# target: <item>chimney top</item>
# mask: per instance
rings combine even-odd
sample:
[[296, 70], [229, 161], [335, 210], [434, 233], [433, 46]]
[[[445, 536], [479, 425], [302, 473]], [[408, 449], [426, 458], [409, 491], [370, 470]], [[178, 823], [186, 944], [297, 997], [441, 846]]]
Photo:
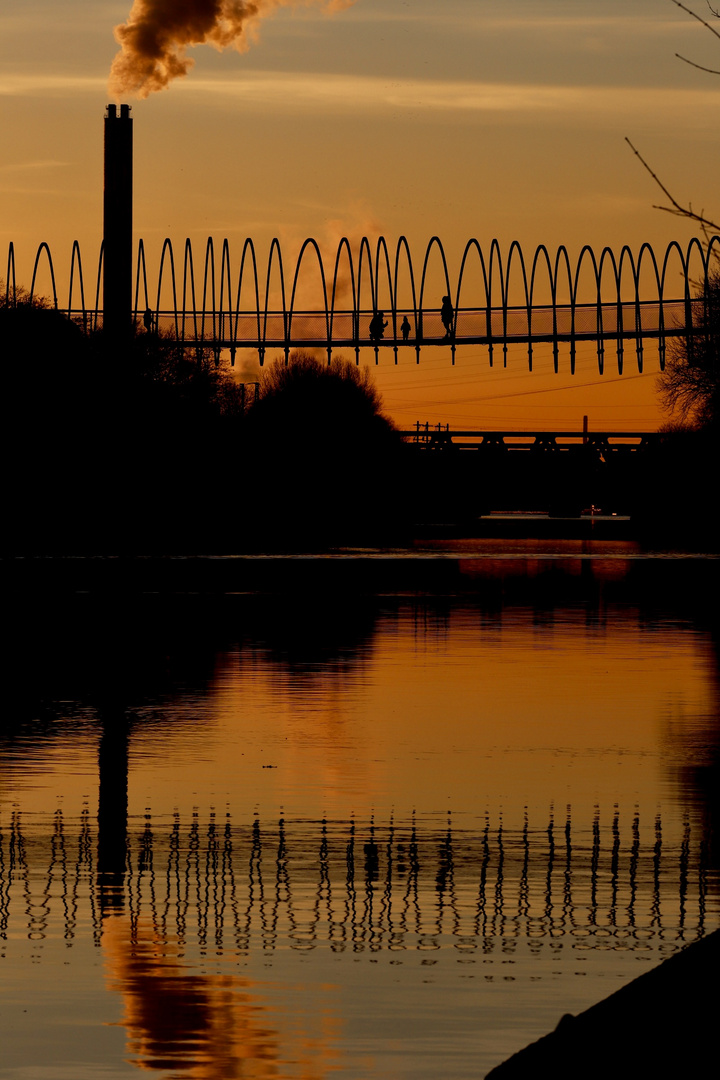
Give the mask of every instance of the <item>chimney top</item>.
[[[127, 104], [120, 104], [120, 119], [126, 120], [130, 118], [131, 106]], [[107, 104], [107, 118], [112, 120], [117, 119], [117, 104]]]

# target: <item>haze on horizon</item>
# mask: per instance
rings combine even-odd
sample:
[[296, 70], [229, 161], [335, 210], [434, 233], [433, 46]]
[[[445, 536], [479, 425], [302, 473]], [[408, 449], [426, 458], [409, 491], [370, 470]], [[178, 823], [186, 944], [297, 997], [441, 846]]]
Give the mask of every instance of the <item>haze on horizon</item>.
[[[157, 261], [163, 239], [229, 239], [238, 253], [246, 236], [253, 236], [262, 257], [277, 234], [289, 258], [308, 234], [333, 251], [340, 236], [407, 236], [418, 256], [433, 233], [441, 236], [452, 262], [472, 235], [487, 247], [495, 236], [505, 248], [515, 238], [524, 246], [638, 245], [647, 240], [662, 249], [671, 238], [686, 243], [694, 231], [689, 224], [651, 209], [658, 193], [623, 141], [628, 134], [677, 195], [709, 210], [716, 193], [718, 82], [675, 59], [676, 52], [717, 67], [711, 36], [668, 0], [608, 0], [600, 7], [555, 0], [476, 0], [413, 0], [358, 0], [353, 4], [275, 4], [256, 44], [244, 54], [202, 46], [188, 51], [195, 64], [191, 74], [145, 100], [132, 100], [135, 120], [135, 229]], [[127, 21], [132, 0], [6, 0], [0, 18], [0, 100], [5, 138], [0, 159], [1, 241], [16, 243], [19, 278], [30, 273], [37, 244], [46, 239], [63, 270], [74, 238], [80, 241], [90, 276], [102, 229], [102, 122], [109, 70], [118, 49], [112, 28]], [[653, 427], [658, 421], [652, 375], [625, 381], [621, 391], [598, 378], [593, 349], [587, 349], [574, 382], [541, 369], [528, 378], [521, 356], [511, 372], [488, 371], [486, 355], [480, 348], [450, 369], [448, 356], [423, 353], [423, 372], [409, 371], [409, 358], [391, 371], [391, 352], [378, 370], [388, 409], [396, 418], [514, 426], [576, 426], [589, 410], [593, 426]], [[582, 392], [580, 382], [600, 384]]]

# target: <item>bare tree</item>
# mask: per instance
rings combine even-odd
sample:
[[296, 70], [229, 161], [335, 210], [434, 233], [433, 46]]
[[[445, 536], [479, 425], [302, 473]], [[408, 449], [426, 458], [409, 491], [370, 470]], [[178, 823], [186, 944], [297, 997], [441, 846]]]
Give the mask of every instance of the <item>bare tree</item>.
[[658, 389], [663, 408], [684, 425], [707, 428], [717, 425], [720, 418], [720, 270], [712, 272], [697, 297], [703, 303], [696, 305], [700, 312], [695, 319], [691, 333], [674, 339], [669, 346], [665, 368], [658, 377]]
[[[679, 0], [670, 0], [677, 6], [697, 20], [715, 36], [720, 40], [720, 34], [707, 20], [685, 5]], [[677, 57], [690, 65], [708, 73], [720, 75], [720, 70], [706, 67], [676, 53]], [[720, 11], [716, 9], [706, 0], [707, 6], [714, 17], [720, 18]]]
[[[720, 233], [720, 224], [705, 215], [704, 210], [698, 211], [694, 210], [690, 201], [685, 205], [675, 198], [630, 140], [626, 136], [626, 141], [654, 181], [664, 194], [670, 205], [654, 205], [654, 208], [694, 221], [699, 224], [704, 236], [708, 241], [711, 233]], [[671, 0], [675, 5], [695, 19], [720, 41], [720, 32], [705, 18], [687, 6], [679, 0]], [[700, 70], [713, 75], [720, 75], [720, 69], [706, 67], [676, 53], [678, 59]], [[710, 0], [706, 0], [707, 6], [711, 14], [716, 18], [720, 19], [720, 9], [716, 9], [710, 4]]]
[[[670, 344], [665, 368], [658, 378], [658, 391], [664, 409], [684, 426], [705, 427], [716, 426], [720, 418], [720, 269], [707, 270], [704, 280], [698, 283], [695, 299], [702, 302], [694, 305], [695, 315], [687, 334], [677, 338]], [[655, 205], [656, 209], [696, 222], [702, 231], [708, 251], [718, 257], [718, 250], [710, 244], [712, 233], [720, 233], [720, 224], [701, 211], [694, 210], [691, 203], [683, 204], [674, 196], [630, 140], [626, 138], [628, 144], [664, 195], [669, 205]], [[704, 17], [685, 5], [681, 0], [670, 0], [676, 6], [696, 20], [720, 41], [720, 32]], [[704, 66], [677, 53], [678, 59], [710, 75], [720, 75], [720, 70]], [[705, 0], [712, 16], [720, 19], [720, 10]]]

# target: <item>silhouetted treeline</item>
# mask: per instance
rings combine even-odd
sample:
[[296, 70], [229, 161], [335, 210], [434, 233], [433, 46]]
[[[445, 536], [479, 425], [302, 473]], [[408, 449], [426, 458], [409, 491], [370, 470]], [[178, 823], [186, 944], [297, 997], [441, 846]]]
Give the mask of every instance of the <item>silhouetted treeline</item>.
[[26, 303], [0, 311], [0, 336], [4, 368], [3, 467], [7, 516], [6, 545], [11, 551], [84, 553], [123, 551], [142, 553], [166, 544], [179, 549], [198, 542], [211, 523], [223, 528], [227, 501], [221, 498], [229, 478], [227, 464], [233, 448], [233, 429], [237, 419], [237, 395], [204, 354], [191, 355], [150, 334], [138, 334], [122, 349], [110, 347], [100, 334], [87, 335], [57, 312]]
[[381, 400], [368, 369], [337, 357], [328, 364], [303, 351], [292, 353], [287, 366], [282, 359], [274, 361], [262, 375], [259, 400], [247, 412], [244, 435], [254, 486], [259, 488], [250, 504], [262, 508], [264, 523], [254, 526], [274, 546], [286, 536], [311, 543], [356, 542], [388, 536], [405, 523], [409, 509], [401, 476], [406, 450], [391, 421], [382, 414]]
[[500, 446], [467, 450], [406, 446], [386, 416], [368, 370], [335, 357], [330, 364], [301, 352], [268, 365], [263, 373], [259, 402], [247, 400], [225, 366], [217, 364], [212, 351], [180, 346], [155, 332], [139, 329], [123, 344], [108, 342], [101, 333], [86, 333], [58, 312], [25, 300], [14, 306], [0, 305], [0, 346], [4, 378], [2, 426], [4, 550], [12, 554], [208, 554], [402, 542], [429, 524], [473, 529], [478, 515], [489, 510], [543, 510], [559, 516], [576, 514], [593, 505], [608, 513], [630, 514], [649, 539], [668, 537], [714, 543], [707, 480], [718, 462], [717, 430], [667, 432], [660, 444], [633, 454], [621, 448], [576, 447], [573, 451], [509, 451]]
[[645, 453], [634, 508], [641, 535], [652, 539], [657, 536], [672, 541], [703, 546], [704, 550], [718, 551], [719, 536], [716, 524], [717, 515], [713, 490], [713, 481], [720, 463], [720, 429], [714, 425], [702, 429], [672, 428], [664, 432], [660, 441]]
[[672, 428], [636, 451], [620, 444], [578, 446], [566, 452], [535, 450], [520, 453], [494, 448], [479, 451], [478, 472], [482, 470], [481, 501], [485, 509], [545, 511], [558, 516], [574, 516], [593, 506], [607, 514], [630, 515], [633, 520], [633, 536], [649, 541], [700, 544], [714, 550], [717, 546], [714, 505], [708, 487], [708, 478], [714, 474], [720, 461], [720, 445], [717, 428], [695, 429]]
[[238, 385], [208, 350], [183, 347], [152, 332], [138, 331], [121, 346], [107, 341], [101, 333], [87, 334], [56, 311], [25, 302], [0, 308], [0, 337], [5, 381], [2, 438], [6, 522], [4, 550], [24, 554], [63, 553], [192, 553], [345, 541], [400, 520], [387, 503], [401, 446], [391, 424], [380, 415], [378, 398], [365, 377], [350, 375], [355, 369], [336, 361], [329, 371], [310, 357], [297, 358], [299, 378], [280, 378], [258, 405], [247, 409]]

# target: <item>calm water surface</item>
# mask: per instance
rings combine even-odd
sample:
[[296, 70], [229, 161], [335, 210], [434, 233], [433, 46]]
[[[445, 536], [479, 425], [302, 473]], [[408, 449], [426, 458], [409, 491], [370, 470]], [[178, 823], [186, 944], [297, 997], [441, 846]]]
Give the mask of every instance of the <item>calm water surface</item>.
[[0, 1078], [131, 1078], [143, 1070], [162, 1078], [477, 1077], [522, 1046], [720, 924], [716, 790], [720, 742], [715, 559], [646, 558], [630, 545], [514, 545], [441, 545], [396, 557], [294, 560], [295, 570], [247, 566], [232, 593], [177, 586], [173, 591], [36, 591], [14, 596], [10, 608], [15, 642], [5, 655], [0, 770]]

